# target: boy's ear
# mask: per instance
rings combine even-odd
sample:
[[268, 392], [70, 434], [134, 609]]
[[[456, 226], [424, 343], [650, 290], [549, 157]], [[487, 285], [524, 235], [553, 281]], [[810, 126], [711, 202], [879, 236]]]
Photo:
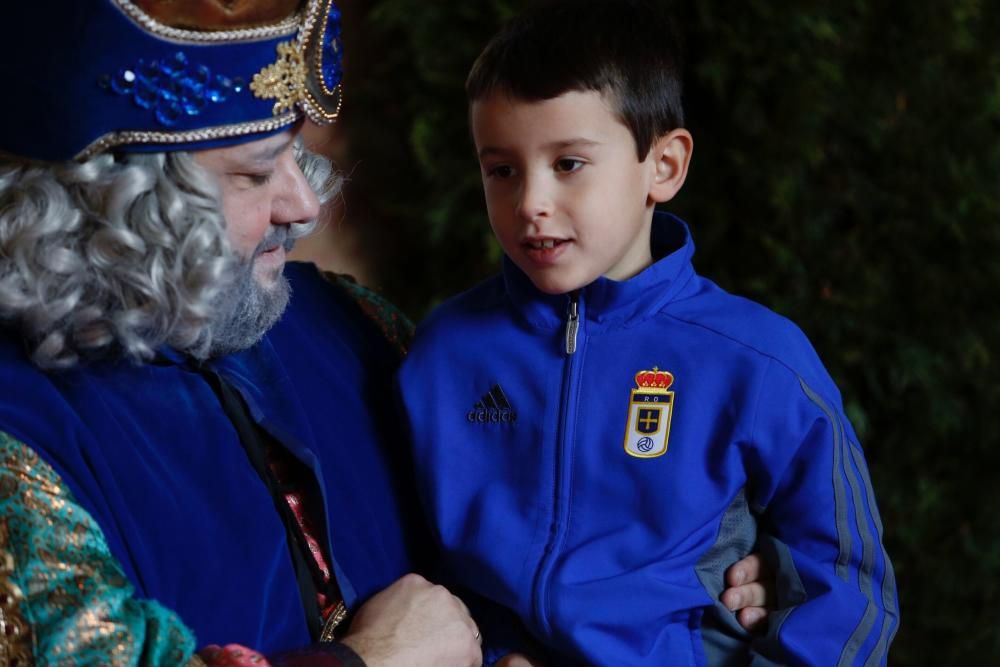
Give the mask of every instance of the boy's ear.
[[693, 149], [693, 138], [686, 129], [678, 128], [660, 137], [654, 144], [649, 154], [654, 170], [653, 179], [650, 186], [649, 197], [651, 203], [665, 202], [673, 198], [685, 182]]

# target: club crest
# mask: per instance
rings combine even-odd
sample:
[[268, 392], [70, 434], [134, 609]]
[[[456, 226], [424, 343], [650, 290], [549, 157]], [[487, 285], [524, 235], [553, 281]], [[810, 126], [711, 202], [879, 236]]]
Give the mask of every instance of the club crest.
[[674, 395], [669, 389], [673, 382], [673, 375], [654, 366], [653, 370], [642, 370], [634, 375], [636, 387], [631, 390], [624, 444], [625, 452], [636, 458], [654, 458], [662, 455], [667, 451]]

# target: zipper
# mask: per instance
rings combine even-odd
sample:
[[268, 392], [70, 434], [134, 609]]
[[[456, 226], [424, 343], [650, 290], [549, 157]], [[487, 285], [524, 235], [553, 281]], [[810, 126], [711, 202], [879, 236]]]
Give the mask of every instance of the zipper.
[[[560, 408], [560, 425], [555, 457], [554, 472], [552, 518], [548, 540], [539, 563], [534, 582], [534, 614], [539, 628], [546, 634], [551, 635], [551, 628], [548, 617], [549, 603], [549, 579], [560, 549], [566, 530], [565, 519], [568, 513], [568, 492], [571, 476], [573, 443], [575, 431], [579, 378], [583, 361], [582, 355], [577, 355], [581, 308], [579, 291], [575, 291], [569, 297], [565, 335], [565, 361]], [[586, 343], [583, 337], [581, 344]]]
[[572, 355], [576, 352], [577, 344], [577, 336], [579, 328], [579, 291], [575, 291], [570, 294], [567, 310], [567, 321], [565, 335], [565, 349], [567, 355]]

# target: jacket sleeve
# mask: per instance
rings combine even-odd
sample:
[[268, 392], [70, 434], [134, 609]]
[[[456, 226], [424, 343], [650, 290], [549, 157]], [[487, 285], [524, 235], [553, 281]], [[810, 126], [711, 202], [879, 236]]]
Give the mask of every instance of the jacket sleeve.
[[0, 431], [0, 656], [9, 659], [4, 664], [198, 665], [203, 663], [194, 656], [194, 637], [177, 616], [154, 601], [134, 599], [132, 587], [110, 553], [98, 525], [76, 501], [53, 469], [42, 461], [33, 450]]
[[752, 433], [751, 476], [755, 481], [750, 493], [751, 507], [762, 517], [761, 551], [776, 569], [777, 609], [771, 614], [768, 635], [754, 642], [754, 665], [885, 665], [888, 649], [898, 625], [898, 604], [893, 570], [882, 542], [882, 527], [865, 458], [840, 403], [838, 392], [825, 373], [817, 379], [815, 388], [785, 366], [771, 360], [761, 386]]

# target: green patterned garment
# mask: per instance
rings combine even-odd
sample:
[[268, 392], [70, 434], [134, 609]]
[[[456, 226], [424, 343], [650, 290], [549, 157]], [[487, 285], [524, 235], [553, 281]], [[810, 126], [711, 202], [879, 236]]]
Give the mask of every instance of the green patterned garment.
[[195, 639], [176, 615], [153, 601], [133, 598], [133, 589], [109, 551], [101, 531], [89, 514], [78, 504], [57, 474], [31, 448], [0, 432], [0, 665], [167, 665], [200, 664], [193, 656]]
[[379, 328], [385, 337], [401, 355], [405, 354], [412, 340], [414, 332], [414, 325], [401, 311], [384, 298], [375, 292], [361, 285], [351, 275], [328, 272], [323, 272], [324, 278], [333, 283], [348, 293], [355, 301], [361, 309]]

